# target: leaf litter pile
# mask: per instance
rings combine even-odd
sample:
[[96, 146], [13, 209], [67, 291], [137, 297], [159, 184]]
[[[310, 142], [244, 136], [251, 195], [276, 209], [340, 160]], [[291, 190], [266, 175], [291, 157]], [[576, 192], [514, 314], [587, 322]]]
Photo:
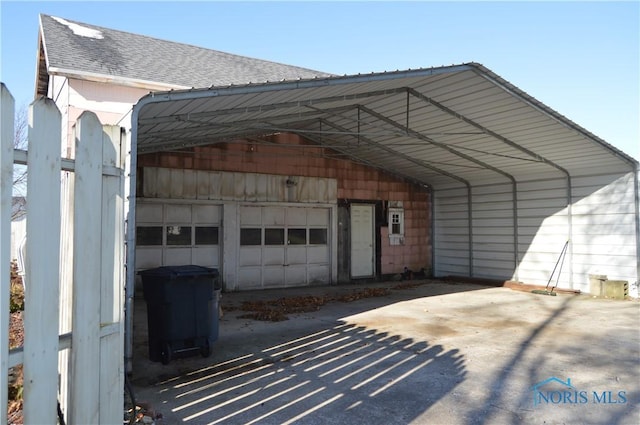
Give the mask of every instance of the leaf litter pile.
[[[24, 288], [21, 277], [19, 276], [16, 262], [12, 260], [10, 268], [10, 313], [9, 336], [9, 349], [21, 347], [24, 342], [23, 312], [24, 308]], [[20, 365], [10, 369], [9, 374], [8, 397], [8, 402], [7, 411], [9, 423], [18, 424], [23, 422], [22, 414], [23, 398], [23, 367]]]
[[[415, 288], [423, 283], [414, 282], [410, 283], [397, 284], [391, 288], [382, 287], [378, 288], [368, 288], [354, 291], [349, 293], [337, 295], [284, 297], [273, 300], [261, 301], [244, 301], [239, 309], [248, 312], [237, 317], [263, 321], [269, 321], [276, 322], [288, 320], [288, 314], [293, 314], [317, 311], [323, 306], [331, 302], [351, 302], [366, 298], [379, 297], [387, 296], [391, 293], [391, 289], [398, 290]], [[237, 309], [232, 307], [224, 310], [231, 311]]]

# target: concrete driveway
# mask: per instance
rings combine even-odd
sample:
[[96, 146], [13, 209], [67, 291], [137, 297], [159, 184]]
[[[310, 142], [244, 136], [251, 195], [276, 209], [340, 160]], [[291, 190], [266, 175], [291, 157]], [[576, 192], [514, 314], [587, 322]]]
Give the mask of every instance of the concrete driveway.
[[[148, 361], [144, 301], [136, 303], [134, 384], [137, 400], [147, 402], [164, 417], [155, 423], [164, 424], [386, 424], [640, 424], [640, 304], [636, 301], [617, 301], [570, 295], [547, 296], [470, 284], [424, 281], [417, 288], [391, 289], [388, 295], [349, 302], [332, 302], [311, 313], [292, 314], [287, 321], [268, 322], [239, 318], [246, 311], [227, 311], [220, 322], [220, 337], [209, 358], [195, 357], [176, 359], [166, 366]], [[353, 293], [364, 288], [359, 286], [326, 287], [224, 294], [221, 304], [228, 309], [243, 302], [297, 296]], [[369, 285], [365, 288], [393, 288], [398, 282]]]

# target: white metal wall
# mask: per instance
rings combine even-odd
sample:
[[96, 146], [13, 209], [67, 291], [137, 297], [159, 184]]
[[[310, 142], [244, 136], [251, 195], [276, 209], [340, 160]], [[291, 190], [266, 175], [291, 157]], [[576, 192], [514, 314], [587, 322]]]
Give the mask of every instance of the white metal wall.
[[473, 252], [473, 272], [476, 277], [488, 278], [511, 279], [514, 273], [515, 257], [515, 241], [513, 189], [512, 183], [507, 184], [472, 187], [472, 204]]
[[434, 207], [434, 248], [434, 275], [439, 276], [455, 275], [462, 276], [472, 276], [470, 260], [469, 246], [471, 238], [469, 231], [469, 203], [467, 187], [434, 191], [433, 197]]
[[[517, 274], [517, 279], [526, 283], [544, 285], [548, 283], [556, 263], [558, 262], [565, 243], [570, 237], [570, 222], [568, 212], [568, 184], [567, 179], [550, 179], [525, 182], [518, 184], [518, 242], [519, 260]], [[571, 247], [569, 246], [564, 258], [564, 262], [560, 261], [553, 277], [554, 283], [559, 275], [558, 287], [571, 288], [570, 270], [572, 266], [570, 260]]]
[[[607, 275], [609, 279], [626, 280], [630, 283], [630, 295], [638, 297], [637, 278], [638, 273], [637, 228], [638, 214], [636, 200], [638, 195], [633, 173], [582, 176], [571, 178], [571, 205], [567, 206], [569, 198], [568, 178], [534, 180], [517, 183], [517, 202], [514, 209], [512, 184], [476, 186], [471, 188], [471, 201], [467, 198], [468, 189], [459, 187], [434, 191], [434, 271], [436, 276], [459, 275], [505, 280], [516, 279], [525, 283], [546, 285], [552, 276], [552, 285], [589, 292], [589, 274]], [[563, 263], [560, 257], [564, 244], [570, 241]], [[557, 263], [556, 275], [550, 276]], [[517, 262], [514, 254], [517, 242]], [[514, 224], [514, 211], [518, 212]], [[561, 266], [563, 271], [557, 281]], [[470, 243], [473, 249], [469, 252]]]
[[[634, 193], [634, 176], [632, 172], [625, 175], [605, 175], [573, 178], [573, 239], [574, 287], [585, 291], [589, 289], [588, 274], [606, 274], [609, 279], [629, 281], [632, 293], [638, 296], [637, 279], [637, 267], [638, 257], [636, 235], [636, 227], [637, 214]], [[604, 187], [602, 182], [611, 182]]]

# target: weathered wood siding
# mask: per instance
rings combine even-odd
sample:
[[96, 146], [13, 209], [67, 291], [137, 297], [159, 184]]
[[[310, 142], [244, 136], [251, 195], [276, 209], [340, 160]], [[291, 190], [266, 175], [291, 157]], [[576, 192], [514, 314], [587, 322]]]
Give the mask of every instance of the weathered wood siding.
[[[297, 176], [290, 176], [235, 172], [224, 172], [147, 167], [143, 169], [142, 197], [147, 198], [235, 201], [272, 202], [329, 203], [335, 203], [337, 199], [337, 180], [329, 178]], [[296, 184], [288, 188], [286, 183], [289, 178]]]

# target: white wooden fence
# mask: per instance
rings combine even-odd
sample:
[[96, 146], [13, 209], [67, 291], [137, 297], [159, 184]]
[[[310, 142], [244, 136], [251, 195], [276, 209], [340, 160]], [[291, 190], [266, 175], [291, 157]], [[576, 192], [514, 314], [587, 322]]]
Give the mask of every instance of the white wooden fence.
[[[123, 419], [124, 363], [124, 173], [123, 141], [119, 127], [101, 125], [94, 113], [84, 112], [75, 125], [75, 160], [61, 159], [61, 114], [52, 100], [43, 98], [36, 100], [29, 108], [28, 151], [13, 149], [14, 100], [5, 86], [1, 84], [0, 162], [1, 172], [0, 276], [1, 329], [0, 333], [1, 387], [0, 424], [7, 424], [8, 369], [20, 364], [24, 365], [24, 424], [55, 424], [58, 420], [57, 407], [59, 401], [67, 424], [121, 424]], [[13, 163], [27, 164], [27, 235], [25, 276], [24, 347], [9, 351], [8, 346], [10, 275], [10, 228]]]

